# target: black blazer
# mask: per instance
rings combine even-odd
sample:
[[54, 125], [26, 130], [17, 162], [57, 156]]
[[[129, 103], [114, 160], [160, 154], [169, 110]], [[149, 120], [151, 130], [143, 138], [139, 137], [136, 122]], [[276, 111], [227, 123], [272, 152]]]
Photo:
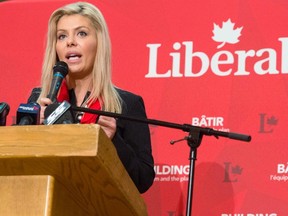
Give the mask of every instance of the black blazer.
[[[117, 151], [119, 157], [131, 178], [141, 194], [147, 191], [153, 183], [155, 175], [154, 168], [154, 162], [152, 154], [150, 133], [149, 128], [147, 124], [131, 121], [125, 120], [118, 118], [116, 121], [117, 125], [117, 129], [112, 141]], [[122, 114], [127, 116], [141, 118], [146, 118], [146, 113], [144, 103], [142, 97], [127, 91], [117, 89], [118, 92], [122, 100]], [[36, 102], [38, 98], [42, 88], [34, 88], [27, 102]]]
[[[140, 193], [147, 191], [152, 184], [155, 176], [154, 167], [154, 162], [151, 149], [151, 144], [150, 133], [149, 128], [147, 124], [125, 120], [117, 119], [117, 128], [115, 136], [112, 140], [117, 150], [118, 155], [120, 159], [125, 167], [131, 178], [137, 187]], [[122, 114], [133, 117], [142, 118], [146, 118], [146, 115], [144, 103], [142, 97], [123, 90], [118, 89], [118, 92], [123, 101], [122, 106]]]

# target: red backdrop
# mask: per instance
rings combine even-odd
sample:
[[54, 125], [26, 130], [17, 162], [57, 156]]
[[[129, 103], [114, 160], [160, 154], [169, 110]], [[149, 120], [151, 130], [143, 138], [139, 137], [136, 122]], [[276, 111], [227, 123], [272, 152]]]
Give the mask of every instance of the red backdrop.
[[[193, 215], [206, 216], [286, 216], [288, 211], [287, 189], [288, 173], [287, 149], [286, 145], [288, 96], [287, 80], [288, 70], [288, 2], [284, 0], [242, 0], [228, 1], [196, 0], [144, 1], [96, 0], [91, 2], [98, 6], [106, 18], [110, 31], [113, 48], [113, 81], [118, 86], [143, 96], [149, 118], [182, 124], [186, 123], [218, 130], [242, 133], [252, 135], [252, 141], [248, 143], [224, 138], [204, 137], [201, 145], [198, 149], [198, 159], [196, 163], [193, 203]], [[0, 69], [0, 102], [7, 102], [11, 108], [8, 118], [8, 125], [15, 123], [16, 111], [20, 103], [25, 103], [32, 88], [39, 85], [48, 18], [53, 10], [71, 1], [15, 1], [0, 2]], [[154, 186], [144, 195], [150, 216], [164, 216], [185, 215], [189, 159], [189, 147], [185, 141], [173, 145], [169, 144], [170, 140], [180, 139], [186, 135], [183, 131], [151, 125], [151, 129], [156, 175]]]

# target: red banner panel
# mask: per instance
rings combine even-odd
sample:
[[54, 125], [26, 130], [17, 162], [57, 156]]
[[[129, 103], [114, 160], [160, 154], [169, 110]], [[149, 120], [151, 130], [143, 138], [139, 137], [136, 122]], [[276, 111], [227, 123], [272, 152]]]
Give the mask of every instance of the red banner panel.
[[[288, 211], [287, 187], [288, 177], [288, 151], [286, 138], [288, 119], [287, 109], [288, 105], [288, 2], [283, 0], [251, 1], [247, 0], [235, 1], [184, 0], [156, 1], [107, 1], [95, 0], [90, 2], [95, 4], [104, 14], [109, 28], [112, 42], [113, 72], [113, 81], [117, 86], [143, 96], [147, 112], [148, 118], [180, 124], [188, 124], [218, 131], [252, 135], [252, 142], [245, 142], [223, 137], [203, 136], [201, 144], [197, 149], [192, 208], [193, 215], [206, 216], [286, 216]], [[11, 108], [7, 120], [7, 125], [15, 124], [16, 112], [20, 103], [25, 103], [33, 87], [40, 85], [41, 72], [48, 19], [53, 10], [71, 1], [50, 1], [9, 1], [0, 3], [1, 38], [0, 43], [0, 87], [0, 102], [7, 102]], [[186, 140], [171, 145], [169, 141], [183, 138], [189, 134], [181, 130], [154, 125], [150, 125], [156, 176], [153, 186], [144, 195], [150, 216], [178, 216], [186, 214], [189, 167], [189, 146]]]

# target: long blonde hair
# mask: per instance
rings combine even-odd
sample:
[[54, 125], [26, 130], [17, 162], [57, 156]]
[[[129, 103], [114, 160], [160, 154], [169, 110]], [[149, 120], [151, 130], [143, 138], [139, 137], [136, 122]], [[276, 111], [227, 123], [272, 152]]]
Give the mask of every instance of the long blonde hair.
[[101, 104], [102, 110], [113, 112], [121, 113], [121, 100], [111, 80], [111, 45], [110, 38], [106, 22], [100, 10], [92, 4], [84, 2], [77, 2], [65, 6], [54, 11], [50, 17], [48, 26], [47, 41], [46, 48], [42, 70], [42, 76], [41, 80], [42, 90], [40, 97], [46, 97], [50, 88], [53, 76], [53, 67], [58, 60], [56, 52], [56, 34], [58, 22], [62, 16], [67, 15], [79, 14], [90, 19], [96, 30], [97, 46], [97, 50], [92, 73], [92, 89], [88, 101], [92, 102], [99, 98]]

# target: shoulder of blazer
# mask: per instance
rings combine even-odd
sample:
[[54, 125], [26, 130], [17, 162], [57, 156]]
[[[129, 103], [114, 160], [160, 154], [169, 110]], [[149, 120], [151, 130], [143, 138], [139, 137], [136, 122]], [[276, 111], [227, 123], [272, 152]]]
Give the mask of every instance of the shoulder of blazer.
[[132, 105], [136, 103], [136, 102], [140, 100], [141, 101], [142, 101], [142, 97], [131, 92], [125, 90], [119, 89], [118, 88], [116, 89], [122, 101], [121, 100], [122, 108], [122, 113], [124, 113], [128, 111], [129, 107], [134, 106]]

